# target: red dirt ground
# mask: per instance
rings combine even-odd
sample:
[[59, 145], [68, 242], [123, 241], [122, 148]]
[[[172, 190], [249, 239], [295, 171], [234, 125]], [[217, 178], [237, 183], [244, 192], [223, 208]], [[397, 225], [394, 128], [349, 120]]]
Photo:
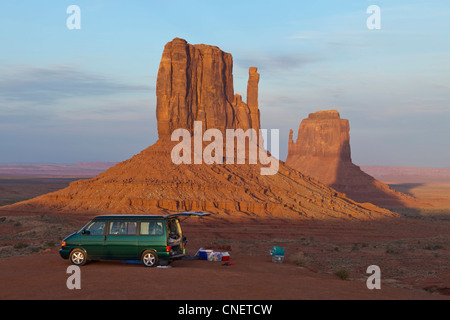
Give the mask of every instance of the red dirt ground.
[[[214, 218], [188, 219], [183, 222], [184, 233], [188, 238], [188, 254], [194, 255], [200, 247], [230, 252], [232, 265], [224, 266], [222, 262], [214, 262], [194, 260], [173, 262], [169, 268], [146, 268], [138, 264], [115, 262], [93, 262], [81, 267], [81, 290], [69, 290], [66, 286], [68, 261], [60, 258], [56, 247], [29, 255], [13, 256], [0, 259], [0, 299], [168, 299], [172, 300], [199, 299], [229, 300], [268, 299], [279, 300], [320, 299], [450, 299], [448, 293], [450, 286], [448, 235], [448, 220], [407, 218], [378, 222], [348, 222], [342, 223], [280, 220], [276, 219], [244, 219], [232, 221]], [[23, 223], [17, 230], [18, 234], [35, 229], [36, 240], [40, 232], [45, 234], [63, 225], [69, 230], [76, 231], [90, 219], [88, 215], [66, 215], [15, 216], [10, 213], [7, 219], [15, 218]], [[381, 290], [369, 290], [366, 286], [366, 268], [373, 263], [381, 267]], [[275, 245], [286, 247], [286, 261], [281, 264], [272, 262], [268, 251]], [[349, 280], [341, 280], [333, 272], [345, 268], [350, 274]], [[298, 265], [290, 260], [301, 252], [305, 259]], [[28, 250], [35, 244], [31, 243], [29, 247], [15, 251]]]
[[66, 270], [68, 264], [54, 252], [30, 256], [19, 256], [0, 260], [0, 268], [9, 272], [1, 272], [0, 279], [3, 285], [0, 294], [1, 299], [158, 299], [205, 299], [212, 300], [239, 299], [290, 299], [434, 299], [443, 297], [417, 290], [410, 290], [383, 285], [381, 290], [368, 290], [362, 281], [343, 281], [331, 275], [318, 274], [291, 264], [275, 264], [266, 256], [234, 256], [235, 265], [223, 267], [221, 262], [195, 261], [175, 261], [172, 268], [145, 268], [140, 265], [111, 262], [100, 262], [88, 264], [81, 269], [81, 290], [69, 290], [66, 286], [67, 277]]
[[[89, 263], [81, 268], [81, 290], [69, 290], [66, 286], [68, 261], [61, 259], [58, 253], [59, 244], [63, 238], [82, 227], [95, 214], [69, 213], [34, 213], [0, 210], [0, 299], [168, 299], [172, 300], [199, 299], [237, 300], [260, 299], [289, 300], [310, 299], [450, 299], [450, 185], [419, 180], [417, 184], [403, 184], [399, 181], [390, 181], [394, 187], [434, 204], [436, 209], [407, 209], [400, 211], [402, 218], [373, 221], [348, 221], [342, 222], [253, 218], [234, 220], [213, 217], [186, 220], [182, 223], [184, 234], [189, 238], [187, 253], [193, 256], [200, 247], [230, 252], [232, 266], [223, 266], [221, 262], [191, 260], [174, 262], [170, 268], [146, 268], [141, 265], [117, 262], [103, 262]], [[369, 290], [366, 286], [368, 265], [378, 265], [381, 269], [381, 290]], [[273, 263], [268, 251], [274, 246], [283, 246], [287, 250], [284, 264]], [[349, 272], [349, 280], [342, 280], [334, 274], [338, 269]]]

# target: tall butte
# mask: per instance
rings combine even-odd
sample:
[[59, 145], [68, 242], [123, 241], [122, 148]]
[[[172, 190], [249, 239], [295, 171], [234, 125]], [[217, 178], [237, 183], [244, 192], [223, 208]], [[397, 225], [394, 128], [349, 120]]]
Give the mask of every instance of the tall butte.
[[216, 47], [207, 45], [190, 45], [184, 40], [176, 38], [165, 46], [157, 78], [157, 105], [158, 141], [138, 154], [91, 179], [73, 182], [67, 188], [26, 201], [2, 208], [4, 210], [20, 210], [76, 212], [157, 214], [171, 212], [198, 210], [215, 213], [219, 216], [264, 216], [298, 218], [337, 219], [371, 219], [398, 216], [390, 211], [368, 204], [360, 204], [291, 168], [280, 162], [278, 173], [271, 175], [261, 175], [261, 164], [173, 164], [170, 151], [180, 142], [170, 141], [171, 134], [175, 129], [184, 128], [192, 132], [195, 121], [201, 121], [203, 130], [214, 128], [222, 131], [226, 129], [259, 129], [258, 87], [259, 77], [256, 68], [250, 68], [246, 104], [239, 95], [233, 93], [232, 56]]
[[340, 118], [338, 110], [327, 110], [309, 114], [308, 118], [302, 120], [298, 130], [297, 141], [293, 141], [293, 131], [290, 130], [288, 154], [286, 164], [291, 167], [322, 182], [358, 202], [367, 202], [386, 207], [423, 206], [418, 200], [408, 195], [398, 192], [364, 172], [356, 165], [352, 163], [350, 145], [350, 133], [349, 120]]
[[248, 104], [244, 103], [240, 94], [234, 94], [232, 68], [233, 70], [233, 60], [231, 54], [224, 52], [217, 47], [205, 45], [191, 45], [182, 39], [176, 38], [165, 45], [158, 73], [156, 90], [157, 96], [157, 106], [158, 134], [160, 139], [170, 137], [174, 129], [183, 128], [192, 132], [194, 125], [194, 121], [202, 121], [202, 131], [213, 128], [223, 132], [227, 129], [235, 129], [240, 128], [246, 130], [252, 128], [259, 131], [258, 87], [259, 77], [256, 67], [251, 67], [249, 71], [249, 79], [247, 93]]

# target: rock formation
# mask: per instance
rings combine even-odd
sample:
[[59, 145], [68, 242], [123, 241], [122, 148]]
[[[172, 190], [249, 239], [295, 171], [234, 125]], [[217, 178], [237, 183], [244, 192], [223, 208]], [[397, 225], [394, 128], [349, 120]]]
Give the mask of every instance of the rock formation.
[[340, 192], [352, 199], [359, 202], [369, 202], [377, 205], [389, 207], [408, 206], [415, 206], [418, 202], [412, 197], [396, 191], [362, 171], [358, 166], [352, 163], [350, 147], [349, 122], [345, 119], [341, 119], [338, 110], [327, 110], [309, 114], [308, 118], [302, 120], [298, 130], [297, 141], [293, 141], [293, 131], [290, 130], [288, 154], [286, 164], [304, 174], [312, 177]]
[[158, 73], [156, 90], [157, 96], [157, 114], [159, 138], [169, 137], [174, 129], [183, 128], [193, 131], [193, 121], [202, 121], [202, 131], [212, 128], [221, 130], [241, 128], [245, 130], [251, 128], [259, 130], [258, 91], [259, 75], [255, 67], [250, 68], [250, 75], [248, 85], [248, 105], [243, 102], [241, 96], [234, 93], [232, 68], [233, 70], [233, 62], [231, 54], [224, 52], [217, 47], [206, 45], [191, 45], [182, 39], [176, 38], [165, 46]]
[[260, 130], [260, 116], [258, 102], [258, 87], [260, 76], [257, 72], [257, 67], [249, 67], [249, 78], [247, 88], [247, 102], [250, 112], [250, 117], [252, 121], [252, 127], [256, 130]]
[[[332, 161], [351, 162], [350, 148], [349, 123], [347, 119], [341, 119], [337, 110], [330, 110], [328, 111], [320, 111], [309, 115], [308, 119], [304, 119], [299, 127], [297, 144], [292, 139], [293, 132], [290, 130], [289, 145], [289, 153], [286, 163], [288, 164], [300, 158], [316, 158], [320, 160], [325, 159]], [[335, 179], [327, 175], [319, 176], [327, 185]]]
[[245, 216], [271, 216], [293, 218], [346, 219], [370, 219], [396, 216], [396, 214], [369, 204], [359, 204], [330, 188], [281, 163], [275, 175], [260, 175], [262, 164], [174, 164], [171, 159], [171, 151], [178, 142], [174, 142], [169, 138], [173, 130], [184, 127], [192, 132], [194, 121], [202, 121], [203, 130], [214, 128], [222, 130], [229, 128], [259, 128], [258, 89], [259, 74], [255, 68], [250, 68], [247, 97], [247, 103], [243, 102], [241, 96], [234, 94], [232, 72], [232, 56], [216, 47], [205, 45], [190, 45], [184, 40], [176, 38], [165, 46], [157, 78], [157, 114], [159, 139], [156, 143], [129, 159], [118, 164], [92, 179], [76, 181], [64, 189], [4, 208], [4, 210], [71, 211], [83, 211], [101, 213], [129, 213], [154, 214], [190, 210], [200, 210], [232, 217]]

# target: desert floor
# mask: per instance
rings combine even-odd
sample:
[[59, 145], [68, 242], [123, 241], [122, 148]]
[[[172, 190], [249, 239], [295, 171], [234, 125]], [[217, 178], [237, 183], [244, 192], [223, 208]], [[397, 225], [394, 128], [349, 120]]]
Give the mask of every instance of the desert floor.
[[[198, 219], [188, 219], [182, 223], [184, 235], [188, 237], [187, 254], [194, 255], [200, 247], [230, 252], [231, 263], [190, 260], [175, 261], [167, 268], [146, 268], [136, 263], [112, 262], [93, 262], [81, 267], [81, 290], [69, 290], [66, 285], [68, 261], [60, 258], [58, 251], [61, 240], [71, 233], [80, 229], [94, 214], [15, 212], [0, 210], [0, 299], [199, 299], [232, 300], [265, 299], [450, 299], [450, 184], [407, 183], [393, 182], [392, 187], [437, 204], [434, 209], [400, 209], [403, 218], [391, 220], [360, 222], [313, 221], [247, 218], [238, 220], [213, 217]], [[381, 270], [381, 290], [369, 290], [366, 285], [367, 269], [371, 265], [378, 265]], [[274, 246], [285, 247], [285, 263], [273, 263], [269, 251]], [[38, 190], [41, 194], [56, 186], [48, 180], [39, 186], [23, 184], [23, 190]], [[16, 180], [1, 181], [10, 185], [16, 183], [14, 198], [22, 197]], [[338, 276], [349, 275], [344, 281]]]

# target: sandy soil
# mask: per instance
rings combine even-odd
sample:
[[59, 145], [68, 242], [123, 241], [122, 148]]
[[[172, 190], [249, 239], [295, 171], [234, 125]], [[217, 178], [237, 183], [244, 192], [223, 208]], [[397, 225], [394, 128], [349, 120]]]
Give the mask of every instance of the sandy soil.
[[[68, 261], [59, 258], [57, 245], [33, 251], [40, 241], [47, 241], [45, 235], [53, 231], [61, 233], [77, 230], [89, 219], [88, 215], [65, 215], [9, 216], [1, 225], [7, 224], [12, 217], [23, 224], [13, 232], [9, 232], [10, 239], [20, 238], [20, 233], [33, 231], [27, 246], [11, 246], [15, 256], [0, 258], [0, 299], [239, 299], [450, 299], [449, 292], [450, 284], [448, 236], [448, 220], [437, 221], [407, 218], [400, 221], [336, 223], [322, 222], [291, 221], [275, 219], [244, 219], [232, 221], [214, 218], [190, 219], [183, 222], [183, 230], [189, 240], [187, 253], [193, 256], [200, 247], [229, 252], [231, 256], [231, 266], [224, 266], [222, 262], [215, 262], [194, 260], [173, 262], [169, 268], [146, 268], [139, 264], [116, 262], [94, 262], [82, 267], [82, 290], [69, 290], [66, 286]], [[366, 268], [373, 263], [381, 267], [381, 290], [369, 290], [366, 286]], [[272, 263], [269, 251], [274, 245], [286, 247], [285, 263]], [[346, 270], [350, 275], [346, 281], [333, 274], [340, 270]], [[2, 232], [2, 241], [6, 237]], [[21, 243], [27, 242], [22, 238]]]
[[36, 177], [24, 177], [4, 176], [0, 175], [0, 206], [3, 206], [30, 199], [46, 193], [52, 192], [67, 187], [70, 183], [79, 179], [74, 177], [65, 178], [63, 177], [54, 178]]
[[232, 266], [223, 266], [221, 262], [195, 261], [176, 261], [168, 268], [146, 268], [137, 264], [113, 262], [101, 262], [91, 263], [81, 268], [81, 290], [70, 290], [66, 287], [68, 263], [60, 258], [54, 251], [28, 256], [19, 256], [0, 260], [0, 268], [8, 271], [1, 273], [0, 280], [3, 285], [0, 294], [0, 299], [171, 299], [195, 299], [221, 300], [228, 299], [246, 299], [252, 300], [273, 299], [439, 299], [446, 297], [417, 290], [411, 290], [394, 287], [390, 285], [383, 285], [381, 290], [368, 290], [364, 282], [358, 281], [343, 281], [332, 275], [318, 274], [288, 263], [280, 264], [272, 263], [269, 257], [262, 255], [245, 256], [235, 255]]
[[399, 191], [410, 194], [417, 198], [421, 199], [433, 205], [433, 209], [428, 210], [436, 212], [438, 210], [442, 210], [442, 213], [450, 213], [450, 182], [425, 182], [413, 183], [415, 182], [408, 183], [396, 182], [392, 182], [391, 187]]

